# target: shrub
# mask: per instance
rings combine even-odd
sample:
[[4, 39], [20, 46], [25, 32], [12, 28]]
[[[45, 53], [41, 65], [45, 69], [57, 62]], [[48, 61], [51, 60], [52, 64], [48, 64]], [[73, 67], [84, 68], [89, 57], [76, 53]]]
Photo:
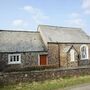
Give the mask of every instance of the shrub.
[[3, 72], [11, 72], [24, 71], [29, 71], [42, 70], [50, 69], [57, 68], [57, 66], [56, 65], [53, 65], [49, 66], [37, 66], [25, 67], [21, 68], [15, 67], [8, 67], [3, 70]]

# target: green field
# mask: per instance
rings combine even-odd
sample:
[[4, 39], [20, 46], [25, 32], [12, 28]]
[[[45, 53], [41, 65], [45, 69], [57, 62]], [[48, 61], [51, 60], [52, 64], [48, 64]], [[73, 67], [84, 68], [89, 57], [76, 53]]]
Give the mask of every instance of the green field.
[[56, 90], [60, 88], [63, 88], [75, 85], [80, 84], [86, 83], [90, 83], [90, 75], [86, 76], [74, 77], [69, 77], [61, 78], [53, 80], [48, 80], [41, 82], [26, 83], [20, 83], [16, 85], [12, 85], [4, 86], [0, 87], [0, 90]]

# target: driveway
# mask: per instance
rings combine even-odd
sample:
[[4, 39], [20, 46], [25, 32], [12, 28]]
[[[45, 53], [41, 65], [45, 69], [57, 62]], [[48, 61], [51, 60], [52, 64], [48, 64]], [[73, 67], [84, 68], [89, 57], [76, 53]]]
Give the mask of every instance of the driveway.
[[85, 84], [74, 86], [69, 88], [63, 89], [66, 90], [90, 90], [90, 83], [89, 84]]

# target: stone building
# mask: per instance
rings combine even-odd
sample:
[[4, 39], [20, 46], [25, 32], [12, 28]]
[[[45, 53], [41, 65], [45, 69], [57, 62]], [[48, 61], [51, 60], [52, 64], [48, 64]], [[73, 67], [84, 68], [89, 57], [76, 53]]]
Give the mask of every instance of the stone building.
[[36, 32], [26, 31], [20, 31], [0, 30], [0, 70], [16, 68], [18, 69], [35, 66], [49, 66], [64, 67], [71, 67], [86, 66], [90, 65], [90, 37], [83, 31], [79, 28], [60, 27], [56, 26], [43, 25], [39, 25]]

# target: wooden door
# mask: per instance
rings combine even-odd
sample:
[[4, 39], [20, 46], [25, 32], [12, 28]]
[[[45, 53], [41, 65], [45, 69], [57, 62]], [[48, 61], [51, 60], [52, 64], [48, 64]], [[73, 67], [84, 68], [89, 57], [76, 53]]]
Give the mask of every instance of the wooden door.
[[40, 55], [40, 65], [46, 65], [47, 63], [47, 55]]

